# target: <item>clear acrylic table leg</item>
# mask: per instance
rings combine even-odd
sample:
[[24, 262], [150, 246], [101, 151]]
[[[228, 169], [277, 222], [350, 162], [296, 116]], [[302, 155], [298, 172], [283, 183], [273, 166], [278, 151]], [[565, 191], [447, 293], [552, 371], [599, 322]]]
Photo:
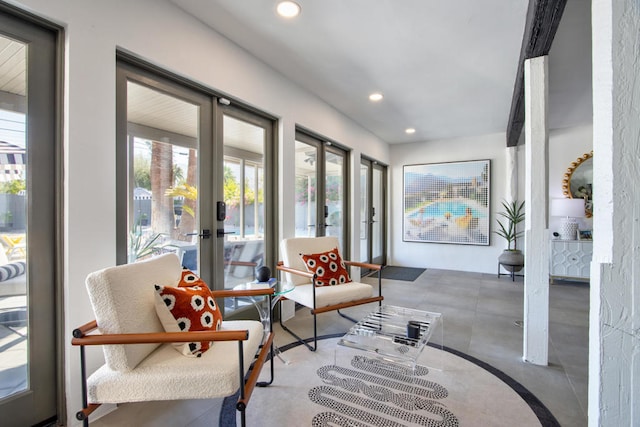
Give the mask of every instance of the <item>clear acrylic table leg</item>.
[[[258, 299], [252, 296], [251, 299], [258, 312], [261, 322], [263, 326], [265, 337], [270, 331], [272, 326], [271, 323], [271, 318], [272, 310], [275, 305], [278, 301], [279, 297], [271, 298], [271, 305], [269, 302], [270, 298], [264, 297]], [[277, 345], [273, 342], [273, 351], [276, 357], [284, 364], [289, 365], [290, 361], [284, 358], [281, 351]]]

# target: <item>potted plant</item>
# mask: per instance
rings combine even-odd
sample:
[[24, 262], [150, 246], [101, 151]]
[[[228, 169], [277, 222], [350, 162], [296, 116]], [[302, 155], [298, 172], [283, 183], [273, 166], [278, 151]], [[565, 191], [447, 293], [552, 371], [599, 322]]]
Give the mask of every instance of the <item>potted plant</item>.
[[155, 253], [159, 248], [162, 243], [163, 233], [154, 233], [151, 231], [143, 232], [140, 222], [141, 222], [141, 216], [133, 227], [129, 234], [128, 245], [129, 243], [128, 252], [128, 263], [133, 263], [140, 259], [145, 258]]
[[498, 230], [494, 231], [497, 234], [507, 240], [507, 247], [499, 257], [499, 263], [508, 271], [512, 273], [519, 271], [524, 267], [524, 257], [521, 251], [517, 249], [517, 238], [522, 237], [523, 231], [518, 231], [518, 224], [523, 221], [525, 217], [524, 210], [524, 201], [520, 203], [516, 200], [509, 202], [503, 201], [502, 205], [505, 211], [497, 213], [501, 216], [506, 219], [506, 225], [498, 219]]

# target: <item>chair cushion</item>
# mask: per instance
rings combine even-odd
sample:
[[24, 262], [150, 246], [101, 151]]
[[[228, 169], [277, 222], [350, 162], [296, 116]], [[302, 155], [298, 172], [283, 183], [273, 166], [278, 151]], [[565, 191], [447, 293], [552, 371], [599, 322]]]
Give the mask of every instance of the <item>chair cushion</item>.
[[[156, 312], [166, 332], [172, 332], [218, 330], [222, 321], [222, 316], [208, 286], [199, 277], [186, 268], [182, 273], [182, 278], [178, 287], [155, 285], [156, 294], [155, 303]], [[173, 343], [174, 348], [184, 355], [189, 356], [199, 357], [210, 348], [211, 342], [193, 342], [189, 343]]]
[[316, 274], [315, 286], [333, 286], [351, 282], [348, 272], [337, 247], [329, 251], [315, 254], [300, 254], [308, 271]]
[[19, 262], [14, 262], [5, 264], [0, 266], [0, 282], [8, 280], [18, 276], [24, 274], [26, 269], [26, 262], [22, 261], [17, 261]]
[[[108, 268], [89, 274], [86, 280], [86, 286], [100, 332], [104, 334], [111, 334], [157, 332], [165, 332], [156, 312], [154, 285], [169, 286], [176, 286], [180, 279], [182, 270], [178, 257], [174, 254], [166, 254], [141, 262]], [[153, 351], [157, 348], [159, 344], [140, 344], [138, 345], [113, 345], [103, 346], [106, 364], [112, 371], [127, 371], [134, 368]]]
[[[351, 282], [338, 286], [329, 286], [315, 287], [316, 299], [316, 308], [324, 307], [341, 303], [348, 302], [371, 297], [373, 294], [373, 289], [371, 285], [357, 282]], [[313, 284], [297, 285], [294, 290], [284, 295], [287, 299], [292, 300], [306, 307], [313, 308]]]
[[[169, 344], [162, 345], [153, 352], [134, 369], [128, 372], [114, 371], [105, 364], [88, 378], [88, 403], [116, 403], [150, 401], [213, 398], [233, 395], [240, 386], [238, 366], [238, 341], [219, 341], [199, 358], [185, 357], [180, 354]], [[263, 339], [263, 325], [258, 321], [224, 321], [221, 330], [249, 330], [249, 339], [243, 342], [245, 375]]]

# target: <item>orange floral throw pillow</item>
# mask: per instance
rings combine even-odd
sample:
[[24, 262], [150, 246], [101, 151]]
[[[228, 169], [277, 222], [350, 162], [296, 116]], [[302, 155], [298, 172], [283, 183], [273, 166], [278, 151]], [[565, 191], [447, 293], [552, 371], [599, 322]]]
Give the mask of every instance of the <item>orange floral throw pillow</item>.
[[348, 272], [337, 247], [332, 250], [327, 252], [315, 254], [300, 254], [309, 272], [316, 274], [315, 286], [333, 286], [351, 282]]
[[[222, 321], [222, 315], [206, 283], [191, 271], [185, 269], [182, 273], [182, 277], [177, 287], [155, 285], [156, 296], [155, 303], [156, 312], [166, 332], [204, 331], [218, 330]], [[199, 357], [210, 348], [212, 342], [191, 342], [187, 343], [174, 343], [173, 346], [184, 355], [195, 357]]]

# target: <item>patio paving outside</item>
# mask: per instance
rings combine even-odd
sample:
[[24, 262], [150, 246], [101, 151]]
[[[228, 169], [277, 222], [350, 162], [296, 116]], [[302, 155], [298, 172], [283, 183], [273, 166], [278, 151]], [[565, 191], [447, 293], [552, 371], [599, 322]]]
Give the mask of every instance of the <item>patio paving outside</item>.
[[28, 329], [26, 320], [26, 296], [12, 296], [0, 298], [0, 399], [4, 398], [27, 388], [27, 335]]

